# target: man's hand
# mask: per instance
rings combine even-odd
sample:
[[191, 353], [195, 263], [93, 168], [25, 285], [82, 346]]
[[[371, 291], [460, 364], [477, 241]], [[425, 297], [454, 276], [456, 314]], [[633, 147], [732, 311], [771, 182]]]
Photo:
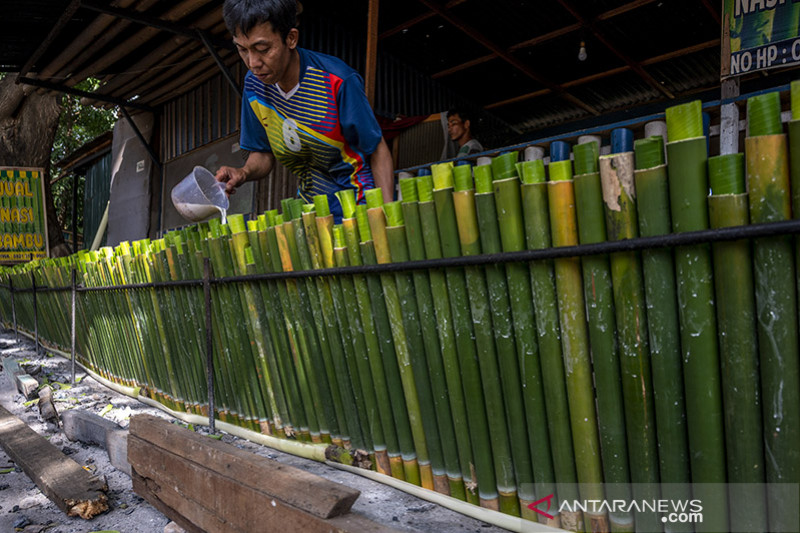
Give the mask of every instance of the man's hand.
[[227, 166], [223, 166], [216, 172], [215, 179], [219, 182], [226, 183], [226, 188], [225, 190], [226, 194], [231, 195], [235, 193], [235, 189], [246, 181], [247, 177], [247, 174], [244, 168], [231, 167]]
[[218, 182], [222, 182], [226, 183], [226, 193], [230, 195], [235, 193], [235, 189], [246, 182], [265, 178], [271, 171], [274, 165], [275, 161], [274, 155], [270, 152], [250, 152], [244, 166], [240, 168], [236, 167], [222, 166], [216, 173], [215, 178]]

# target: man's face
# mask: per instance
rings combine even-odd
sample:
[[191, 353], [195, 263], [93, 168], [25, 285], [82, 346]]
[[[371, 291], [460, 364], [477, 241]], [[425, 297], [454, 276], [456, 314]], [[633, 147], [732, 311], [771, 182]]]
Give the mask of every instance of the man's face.
[[448, 134], [453, 141], [457, 141], [465, 134], [467, 130], [467, 126], [458, 114], [451, 114], [448, 118], [447, 126], [448, 130]]
[[296, 48], [298, 33], [296, 29], [291, 29], [284, 42], [279, 32], [274, 31], [271, 22], [266, 22], [253, 27], [246, 35], [242, 31], [237, 31], [233, 40], [240, 56], [250, 71], [265, 84], [275, 84], [280, 82], [286, 74], [290, 62], [292, 50]]

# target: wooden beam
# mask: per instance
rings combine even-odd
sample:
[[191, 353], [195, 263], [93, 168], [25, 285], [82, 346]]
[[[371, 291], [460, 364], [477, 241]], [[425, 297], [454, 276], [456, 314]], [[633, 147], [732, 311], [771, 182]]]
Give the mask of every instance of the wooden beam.
[[152, 112], [156, 111], [153, 108], [135, 101], [133, 102], [110, 96], [79, 90], [71, 87], [50, 83], [39, 79], [23, 78], [19, 78], [19, 82], [25, 84], [35, 86], [52, 91], [61, 92], [84, 98], [90, 98], [99, 101], [104, 101], [119, 106], [124, 106], [145, 111]]
[[492, 53], [447, 69], [434, 73], [430, 78], [434, 79], [442, 78], [468, 68], [470, 68], [497, 58], [496, 54]]
[[577, 19], [579, 23], [591, 31], [597, 39], [619, 58], [623, 61], [646, 82], [669, 98], [674, 100], [674, 95], [665, 87], [651, 76], [642, 66], [627, 55], [610, 42], [601, 30], [596, 26], [594, 22], [588, 20], [573, 6], [570, 0], [557, 0], [571, 15]]
[[[714, 47], [719, 46], [720, 40], [716, 39], [657, 56], [647, 59], [641, 62], [642, 65], [651, 65]], [[561, 86], [565, 88], [571, 88], [602, 79], [631, 70], [631, 66], [626, 65], [609, 70], [562, 83]], [[486, 110], [493, 109], [516, 103], [541, 96], [551, 93], [551, 90], [538, 90], [484, 106]]]
[[290, 466], [238, 449], [231, 445], [202, 436], [152, 416], [140, 415], [132, 418], [128, 443], [128, 455], [131, 466], [134, 490], [179, 524], [191, 524], [189, 531], [205, 531], [209, 533], [259, 531], [289, 533], [343, 531], [366, 533], [392, 530], [349, 512], [351, 505], [359, 495], [358, 491]]
[[[428, 11], [394, 27], [380, 34], [379, 39], [384, 39], [394, 35], [412, 27], [417, 24], [431, 18], [437, 14], [432, 11]], [[467, 1], [468, 0], [451, 0], [446, 3], [443, 9], [447, 10], [451, 9]]]
[[653, 3], [658, 0], [636, 0], [599, 14], [596, 18], [596, 20], [606, 20], [635, 9]]
[[713, 18], [717, 25], [721, 25], [722, 21], [721, 20], [721, 16], [710, 0], [701, 0], [703, 4], [706, 8]]
[[499, 57], [530, 78], [557, 93], [563, 98], [571, 102], [585, 110], [595, 115], [599, 115], [599, 112], [591, 106], [566, 92], [563, 88], [546, 79], [511, 54], [503, 49], [476, 29], [465, 23], [453, 15], [448, 13], [441, 7], [435, 4], [430, 0], [418, 0], [423, 4], [476, 41], [487, 48]]
[[[138, 48], [149, 41], [162, 30], [155, 27], [149, 26], [138, 31], [127, 40], [98, 57], [96, 61], [87, 65], [71, 76], [67, 83], [73, 85], [88, 77], [101, 73], [106, 69]], [[205, 4], [205, 0], [182, 0], [163, 15], [160, 19], [166, 22], [173, 22], [181, 19], [198, 9]]]
[[106, 488], [101, 480], [92, 476], [73, 460], [64, 454], [21, 420], [0, 405], [0, 444], [7, 454], [25, 473], [47, 497], [69, 516], [79, 516], [87, 520], [108, 509]]
[[[330, 518], [347, 513], [360, 495], [360, 491], [279, 462], [270, 460], [219, 441], [208, 438], [150, 415], [137, 415], [130, 420], [130, 436], [148, 444], [150, 449], [159, 448], [176, 455], [179, 459], [192, 462], [236, 480], [239, 484], [264, 491], [286, 503], [320, 518]], [[139, 464], [132, 463], [133, 468], [139, 470]], [[263, 483], [267, 478], [270, 484]]]
[[380, 0], [368, 0], [368, 10], [366, 54], [365, 75], [365, 91], [369, 104], [374, 107], [375, 103], [375, 97], [377, 66], [378, 34], [379, 12]]
[[45, 38], [26, 62], [18, 74], [19, 77], [25, 77], [35, 64], [49, 48], [80, 6], [81, 0], [71, 0], [54, 25], [50, 30]]

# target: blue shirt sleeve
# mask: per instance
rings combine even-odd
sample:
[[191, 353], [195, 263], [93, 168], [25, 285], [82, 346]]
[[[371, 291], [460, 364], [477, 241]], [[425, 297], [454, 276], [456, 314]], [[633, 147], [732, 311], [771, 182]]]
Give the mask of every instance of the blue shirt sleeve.
[[265, 127], [263, 126], [250, 105], [246, 89], [243, 94], [241, 112], [240, 145], [241, 149], [252, 152], [272, 152], [271, 147], [267, 135]]
[[363, 82], [360, 76], [355, 73], [344, 79], [337, 95], [342, 132], [345, 139], [352, 148], [365, 155], [371, 155], [376, 149], [382, 137], [382, 132], [366, 96]]

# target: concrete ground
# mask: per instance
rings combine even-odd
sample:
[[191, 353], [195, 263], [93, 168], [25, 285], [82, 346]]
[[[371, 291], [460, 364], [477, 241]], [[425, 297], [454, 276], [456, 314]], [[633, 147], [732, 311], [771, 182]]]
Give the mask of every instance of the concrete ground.
[[[110, 510], [88, 521], [78, 518], [69, 518], [44, 496], [28, 477], [18, 469], [0, 449], [0, 532], [22, 531], [26, 533], [84, 533], [106, 531], [125, 533], [161, 533], [170, 521], [133, 492], [130, 478], [112, 466], [104, 449], [67, 440], [62, 430], [42, 420], [35, 405], [26, 406], [24, 399], [4, 376], [0, 379], [0, 403], [76, 461], [97, 475], [105, 476], [109, 489]], [[468, 517], [374, 481], [326, 465], [287, 454], [223, 433], [223, 441], [273, 460], [288, 464], [360, 490], [361, 494], [351, 510], [390, 528], [408, 532], [465, 533], [499, 533], [505, 530]], [[41, 383], [46, 379], [53, 385], [57, 410], [80, 409], [99, 414], [126, 428], [132, 415], [143, 413], [171, 419], [166, 413], [108, 389], [78, 369], [79, 383], [69, 387], [69, 362], [42, 349], [42, 355], [36, 356], [33, 342], [23, 337], [16, 343], [13, 332], [0, 330], [0, 358], [12, 356]], [[208, 433], [206, 427], [195, 427], [195, 432]]]

